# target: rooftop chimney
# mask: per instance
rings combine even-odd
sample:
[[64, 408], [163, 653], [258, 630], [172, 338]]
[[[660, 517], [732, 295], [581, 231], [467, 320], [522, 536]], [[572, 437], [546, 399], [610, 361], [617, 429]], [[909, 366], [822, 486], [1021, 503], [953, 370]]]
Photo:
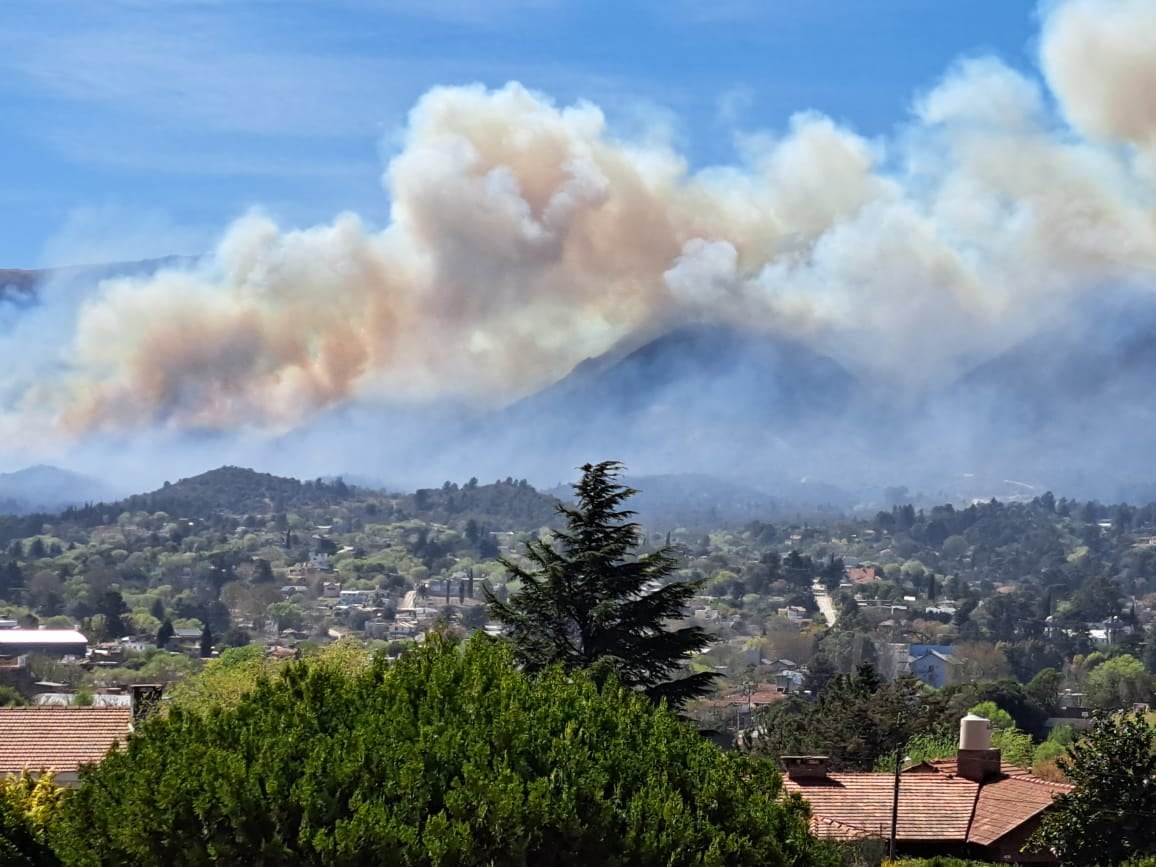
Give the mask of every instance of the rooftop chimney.
[[961, 719], [959, 745], [957, 756], [957, 772], [960, 777], [980, 783], [1001, 773], [1001, 750], [991, 748], [991, 736], [992, 726], [989, 720], [970, 713]]
[[788, 776], [792, 781], [826, 779], [828, 770], [829, 760], [827, 756], [782, 756], [781, 760], [787, 772]]

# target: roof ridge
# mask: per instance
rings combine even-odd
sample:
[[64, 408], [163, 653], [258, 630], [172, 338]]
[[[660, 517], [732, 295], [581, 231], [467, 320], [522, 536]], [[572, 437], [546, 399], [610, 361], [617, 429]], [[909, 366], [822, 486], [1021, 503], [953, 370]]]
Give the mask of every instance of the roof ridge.
[[1027, 772], [1021, 774], [1009, 775], [1009, 778], [1014, 779], [1038, 786], [1049, 788], [1060, 788], [1069, 791], [1074, 790], [1074, 785], [1066, 782], [1050, 781]]

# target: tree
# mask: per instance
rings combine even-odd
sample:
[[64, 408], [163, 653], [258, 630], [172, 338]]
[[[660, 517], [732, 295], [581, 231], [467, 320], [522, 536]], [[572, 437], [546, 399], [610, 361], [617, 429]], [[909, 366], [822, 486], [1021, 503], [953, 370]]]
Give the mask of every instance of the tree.
[[482, 535], [478, 543], [478, 549], [479, 557], [485, 560], [494, 559], [498, 557], [500, 553], [500, 547], [495, 536], [492, 532], [487, 532]]
[[985, 642], [957, 643], [955, 656], [959, 664], [953, 676], [962, 681], [989, 681], [998, 680], [1010, 676], [1011, 670], [1006, 654], [1000, 647]]
[[211, 658], [213, 647], [213, 635], [208, 622], [203, 627], [202, 633], [200, 639], [199, 652], [202, 659]]
[[994, 730], [1001, 730], [1014, 729], [1015, 721], [1009, 713], [998, 706], [994, 701], [988, 700], [975, 705], [969, 709], [969, 713], [985, 718], [990, 722]]
[[1053, 714], [1058, 709], [1060, 692], [1063, 681], [1063, 675], [1055, 669], [1049, 667], [1038, 672], [1024, 688], [1025, 694], [1048, 713]]
[[600, 683], [612, 674], [625, 686], [640, 689], [654, 701], [666, 700], [672, 707], [681, 707], [687, 699], [705, 694], [716, 674], [710, 671], [674, 678], [685, 658], [708, 645], [713, 639], [698, 626], [668, 629], [667, 622], [683, 616], [687, 604], [701, 583], [669, 581], [677, 566], [674, 549], [666, 547], [640, 557], [633, 556], [642, 535], [638, 524], [630, 520], [634, 513], [621, 507], [636, 491], [617, 482], [622, 464], [609, 461], [581, 467], [583, 476], [574, 487], [578, 500], [573, 508], [559, 503], [557, 510], [565, 519], [566, 529], [555, 531], [551, 541], [534, 540], [526, 544], [525, 555], [532, 565], [524, 567], [504, 558], [499, 561], [522, 586], [504, 603], [488, 590], [484, 591], [492, 618], [506, 627], [518, 661], [531, 673], [559, 664], [566, 670], [591, 669]]
[[61, 815], [65, 791], [55, 783], [53, 774], [49, 772], [34, 777], [26, 772], [16, 776], [9, 776], [0, 780], [0, 863], [8, 867], [55, 867], [60, 863], [49, 842], [50, 827]]
[[255, 583], [273, 583], [276, 579], [270, 563], [266, 558], [255, 558], [253, 562], [253, 568], [252, 581]]
[[222, 642], [226, 647], [233, 648], [244, 647], [250, 644], [252, 640], [252, 636], [247, 630], [237, 627], [231, 627], [225, 634]]
[[123, 619], [123, 615], [128, 613], [129, 609], [119, 591], [109, 589], [100, 596], [96, 611], [103, 616], [103, 624], [102, 637], [107, 640], [120, 638], [129, 631]]
[[1135, 703], [1145, 703], [1151, 701], [1153, 689], [1153, 677], [1139, 660], [1129, 655], [1122, 655], [1106, 660], [1095, 667], [1087, 676], [1086, 691], [1089, 703], [1094, 707], [1110, 710], [1130, 707]]
[[168, 696], [172, 705], [190, 713], [207, 713], [214, 708], [235, 706], [244, 696], [253, 691], [261, 679], [275, 674], [280, 664], [277, 660], [265, 657], [263, 648], [253, 645], [225, 649], [217, 658], [206, 663], [204, 669], [196, 676], [184, 679], [175, 684]]
[[884, 756], [894, 756], [895, 747], [918, 733], [937, 733], [942, 714], [938, 698], [925, 695], [923, 685], [908, 673], [888, 683], [882, 683], [872, 665], [861, 665], [853, 675], [836, 675], [813, 702], [794, 697], [771, 705], [762, 713], [758, 726], [758, 735], [750, 745], [754, 751], [777, 760], [780, 756], [816, 753], [828, 756], [834, 769], [870, 770]]
[[160, 597], [155, 597], [150, 605], [150, 615], [159, 621], [162, 621], [166, 619], [166, 614], [164, 604]]
[[771, 763], [719, 750], [669, 711], [616, 684], [597, 685], [588, 674], [554, 667], [531, 678], [516, 668], [512, 646], [479, 635], [462, 647], [437, 634], [392, 664], [380, 659], [354, 672], [308, 660], [290, 664], [227, 707], [208, 712], [177, 706], [140, 724], [129, 744], [81, 772], [81, 785], [68, 799], [54, 839], [68, 864], [92, 865], [310, 864], [343, 867], [365, 864], [635, 864], [834, 865], [835, 853], [807, 833], [807, 809], [799, 798], [783, 798], [781, 779]]
[[159, 648], [165, 648], [176, 632], [170, 618], [165, 618], [158, 630], [156, 637], [156, 646]]
[[462, 608], [461, 613], [461, 621], [464, 626], [471, 629], [478, 629], [483, 627], [488, 621], [488, 616], [485, 606], [475, 605]]
[[298, 605], [288, 601], [281, 601], [268, 604], [266, 608], [266, 616], [274, 620], [279, 631], [286, 629], [301, 629], [304, 624], [304, 613]]
[[1146, 667], [1151, 674], [1156, 675], [1156, 621], [1150, 625], [1146, 634], [1144, 645], [1144, 660]]
[[805, 682], [805, 688], [811, 695], [816, 697], [820, 695], [838, 674], [828, 655], [821, 653], [815, 656], [809, 668]]
[[1156, 727], [1139, 711], [1109, 715], [1098, 715], [1091, 730], [1082, 738], [1069, 745], [1067, 756], [1058, 760], [1059, 767], [1075, 785], [1074, 790], [1058, 797], [1054, 811], [1047, 814], [1034, 841], [1041, 848], [1053, 850], [1065, 863], [1113, 865], [1138, 857], [1156, 855], [1156, 824], [1151, 820], [1156, 814]]

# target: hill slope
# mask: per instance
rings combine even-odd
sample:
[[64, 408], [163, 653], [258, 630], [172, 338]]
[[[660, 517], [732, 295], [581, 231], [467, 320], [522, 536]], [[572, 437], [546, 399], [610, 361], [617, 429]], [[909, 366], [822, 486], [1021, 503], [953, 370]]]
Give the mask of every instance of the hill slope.
[[26, 514], [34, 512], [56, 511], [69, 506], [109, 499], [115, 494], [105, 483], [93, 478], [53, 466], [39, 465], [13, 472], [0, 474], [0, 514]]

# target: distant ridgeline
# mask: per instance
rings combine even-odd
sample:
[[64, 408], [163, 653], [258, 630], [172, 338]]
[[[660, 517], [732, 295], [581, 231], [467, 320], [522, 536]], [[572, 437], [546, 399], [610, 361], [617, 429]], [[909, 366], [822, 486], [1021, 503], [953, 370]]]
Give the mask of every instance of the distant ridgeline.
[[145, 276], [169, 267], [187, 267], [195, 263], [198, 257], [173, 255], [154, 259], [96, 265], [84, 265], [42, 269], [22, 269], [0, 268], [0, 304], [31, 305], [36, 303], [39, 289], [49, 283], [61, 283], [94, 282], [116, 276]]
[[532, 488], [526, 481], [513, 479], [482, 485], [475, 479], [461, 485], [448, 482], [440, 488], [419, 490], [411, 494], [391, 494], [345, 483], [342, 479], [302, 481], [237, 467], [227, 466], [113, 502], [88, 504], [59, 511], [17, 515], [0, 515], [0, 544], [41, 534], [45, 525], [71, 524], [85, 529], [112, 523], [124, 512], [168, 513], [172, 517], [210, 522], [242, 520], [247, 516], [266, 516], [300, 510], [321, 509], [341, 503], [362, 503], [366, 516], [392, 522], [418, 518], [429, 522], [459, 523], [471, 519], [508, 529], [534, 529], [553, 522], [557, 500]]

